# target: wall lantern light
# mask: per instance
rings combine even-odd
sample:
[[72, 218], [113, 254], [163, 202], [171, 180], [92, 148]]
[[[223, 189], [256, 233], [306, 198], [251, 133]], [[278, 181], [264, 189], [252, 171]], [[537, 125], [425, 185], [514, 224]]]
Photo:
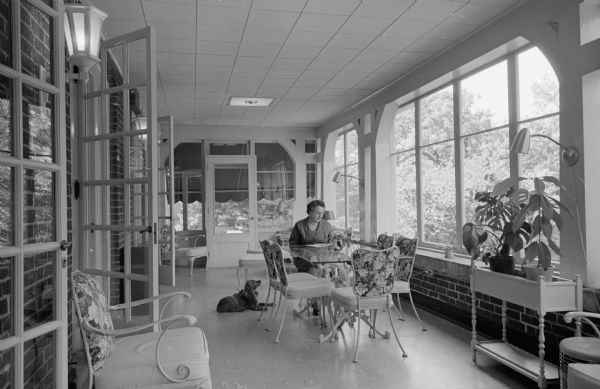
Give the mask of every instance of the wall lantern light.
[[525, 154], [529, 153], [530, 143], [530, 138], [535, 137], [543, 137], [558, 145], [561, 149], [561, 158], [564, 163], [569, 166], [574, 166], [577, 162], [579, 158], [579, 152], [577, 148], [573, 146], [566, 146], [560, 143], [548, 136], [541, 134], [535, 134], [531, 135], [528, 128], [523, 128], [518, 133], [513, 143], [512, 149], [519, 153]]
[[78, 66], [82, 70], [86, 70], [95, 64], [100, 62], [98, 55], [103, 21], [108, 15], [108, 14], [91, 5], [75, 4], [65, 4], [65, 17], [64, 21], [65, 37], [69, 54], [69, 62], [74, 65]]

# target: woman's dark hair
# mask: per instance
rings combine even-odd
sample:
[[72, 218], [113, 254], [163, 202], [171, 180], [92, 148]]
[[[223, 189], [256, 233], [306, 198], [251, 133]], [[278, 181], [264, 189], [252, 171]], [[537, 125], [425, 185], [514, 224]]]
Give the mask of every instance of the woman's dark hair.
[[313, 200], [307, 204], [307, 213], [310, 214], [315, 208], [319, 206], [324, 208], [325, 207], [325, 203], [321, 200], [316, 199], [318, 200]]

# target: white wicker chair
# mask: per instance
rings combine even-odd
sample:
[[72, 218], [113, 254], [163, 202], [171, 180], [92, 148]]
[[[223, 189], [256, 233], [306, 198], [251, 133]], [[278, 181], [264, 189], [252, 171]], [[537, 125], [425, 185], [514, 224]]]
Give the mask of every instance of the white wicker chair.
[[[188, 292], [174, 292], [116, 306], [108, 306], [105, 295], [93, 276], [74, 269], [71, 279], [75, 309], [79, 323], [89, 372], [89, 388], [101, 389], [118, 388], [179, 388], [212, 389], [212, 384], [209, 365], [209, 355], [205, 335], [200, 328], [191, 326], [196, 322], [196, 317], [189, 315], [177, 315], [163, 319], [162, 315], [166, 306], [178, 296], [191, 297]], [[114, 330], [110, 312], [149, 303], [164, 298], [169, 299], [162, 309], [160, 321]], [[159, 332], [139, 333], [162, 324], [166, 324], [166, 328]], [[168, 329], [176, 321], [184, 321], [188, 326], [182, 328]]]

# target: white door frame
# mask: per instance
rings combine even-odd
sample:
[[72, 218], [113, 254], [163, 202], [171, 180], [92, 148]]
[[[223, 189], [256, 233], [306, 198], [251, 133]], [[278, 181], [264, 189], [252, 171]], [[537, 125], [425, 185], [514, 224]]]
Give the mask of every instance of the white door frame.
[[[206, 267], [226, 267], [237, 266], [237, 261], [240, 255], [245, 254], [247, 250], [255, 245], [257, 240], [257, 212], [256, 189], [256, 157], [252, 155], [225, 155], [221, 156], [206, 156], [207, 174], [206, 181], [206, 217], [207, 245], [210, 256]], [[215, 167], [218, 165], [248, 165], [248, 175], [249, 207], [248, 211], [249, 233], [245, 234], [215, 234], [214, 216], [215, 208]]]

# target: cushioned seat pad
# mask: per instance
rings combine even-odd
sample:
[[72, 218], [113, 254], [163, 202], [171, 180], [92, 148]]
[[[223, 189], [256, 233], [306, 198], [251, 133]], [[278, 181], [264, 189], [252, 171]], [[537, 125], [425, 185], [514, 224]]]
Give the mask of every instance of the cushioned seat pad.
[[[155, 357], [156, 342], [160, 333], [146, 333], [117, 339], [115, 344], [110, 351], [110, 358], [106, 359], [104, 367], [95, 373], [95, 389], [115, 389], [140, 388], [158, 384], [170, 383], [160, 372], [157, 367]], [[191, 371], [186, 381], [200, 380], [205, 382], [199, 388], [212, 388], [209, 365], [209, 353], [203, 331], [197, 327], [187, 327], [168, 330], [161, 341], [161, 347], [159, 355], [163, 368], [169, 375], [177, 377], [176, 372], [179, 365], [184, 364], [190, 367]]]
[[[357, 298], [353, 291], [351, 287], [345, 287], [341, 288], [334, 288], [331, 293], [331, 298], [341, 303], [346, 306], [353, 307], [357, 307]], [[367, 309], [371, 306], [385, 306], [387, 303], [387, 299], [385, 295], [384, 296], [362, 297], [360, 303], [361, 309], [363, 308]]]
[[582, 360], [593, 362], [600, 363], [600, 338], [590, 337], [571, 337], [562, 340], [559, 345], [560, 351], [569, 356]]
[[200, 246], [198, 247], [194, 247], [178, 248], [176, 251], [176, 258], [191, 257], [198, 257], [207, 256], [208, 254], [208, 250], [207, 246]]
[[391, 293], [408, 293], [410, 290], [409, 283], [406, 281], [399, 280], [395, 280], [394, 283], [393, 289], [392, 289]]
[[303, 298], [325, 296], [330, 294], [331, 290], [331, 284], [329, 280], [313, 277], [313, 279], [300, 280], [288, 283], [287, 292], [287, 297], [290, 299], [298, 299]]

